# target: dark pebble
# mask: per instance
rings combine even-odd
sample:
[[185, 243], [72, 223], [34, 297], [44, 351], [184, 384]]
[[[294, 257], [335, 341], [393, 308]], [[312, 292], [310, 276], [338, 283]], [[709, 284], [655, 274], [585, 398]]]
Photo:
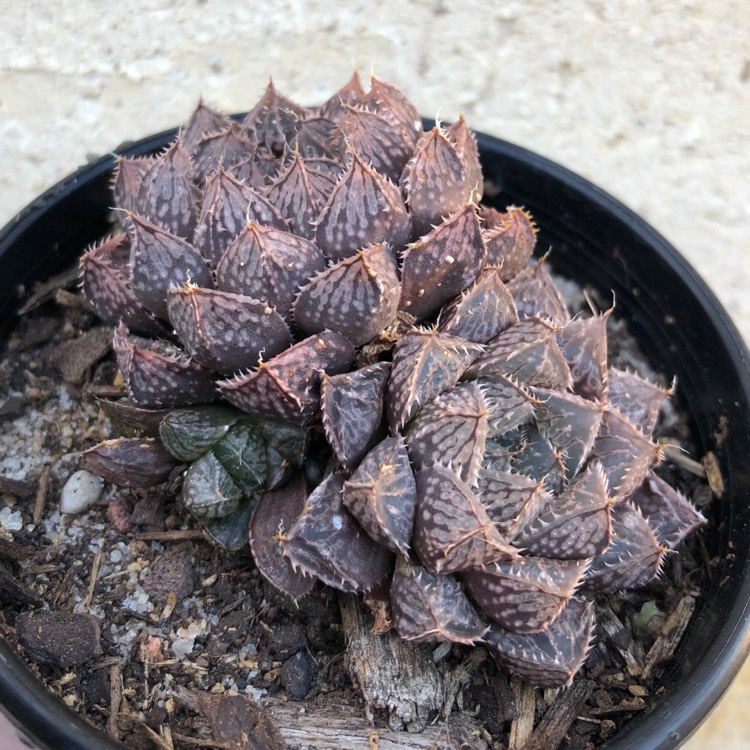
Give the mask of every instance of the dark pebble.
[[276, 660], [283, 661], [287, 659], [305, 647], [307, 640], [304, 628], [299, 624], [294, 622], [277, 625], [269, 636], [268, 643], [268, 648], [270, 652]]
[[149, 574], [143, 582], [143, 588], [153, 599], [159, 602], [165, 602], [171, 592], [175, 593], [178, 602], [187, 597], [193, 592], [194, 586], [193, 565], [189, 555], [183, 551], [174, 551], [170, 550], [157, 557]]
[[81, 689], [86, 707], [88, 711], [92, 711], [95, 705], [105, 706], [108, 707], [111, 699], [110, 682], [110, 673], [109, 669], [96, 669], [81, 677]]
[[311, 660], [305, 651], [300, 651], [285, 661], [281, 669], [280, 679], [282, 684], [291, 698], [295, 700], [302, 700], [312, 687], [314, 679], [314, 668]]
[[102, 653], [100, 642], [100, 629], [96, 619], [91, 615], [49, 611], [21, 614], [17, 621], [17, 631], [19, 640], [30, 657], [37, 662], [66, 669], [83, 664]]

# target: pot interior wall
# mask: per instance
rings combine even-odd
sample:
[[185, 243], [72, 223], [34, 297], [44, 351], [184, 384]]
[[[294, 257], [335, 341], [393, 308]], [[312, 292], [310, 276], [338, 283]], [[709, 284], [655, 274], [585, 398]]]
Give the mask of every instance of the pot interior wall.
[[[747, 352], [722, 308], [701, 280], [668, 243], [622, 205], [581, 178], [540, 157], [494, 138], [478, 137], [486, 179], [501, 192], [487, 202], [501, 209], [510, 204], [526, 206], [540, 227], [539, 250], [553, 249], [549, 261], [556, 272], [597, 288], [607, 300], [615, 294], [618, 315], [625, 316], [657, 371], [677, 378], [679, 403], [694, 416], [694, 440], [700, 452], [715, 451], [727, 488], [712, 509], [708, 552], [721, 558], [706, 596], [702, 598], [687, 632], [662, 680], [669, 690], [650, 714], [640, 716], [606, 746], [612, 748], [671, 748], [693, 730], [725, 690], [750, 647], [748, 604], [750, 597], [750, 463], [745, 459], [750, 451], [750, 382]], [[28, 286], [72, 265], [84, 247], [107, 231], [110, 221], [109, 181], [115, 158], [107, 156], [44, 193], [0, 233], [0, 327], [5, 331], [13, 325], [19, 283]], [[19, 720], [34, 727], [50, 747], [116, 747], [103, 738], [95, 743], [72, 724], [70, 738], [78, 736], [84, 744], [60, 744], [64, 736], [52, 736], [46, 722], [64, 723], [50, 710], [49, 695], [40, 684], [18, 679], [25, 667], [3, 641], [0, 645], [0, 699], [8, 705], [8, 696], [13, 693]], [[158, 150], [174, 135], [173, 131], [146, 139], [121, 152], [127, 155], [140, 155]], [[37, 707], [26, 705], [43, 696]]]

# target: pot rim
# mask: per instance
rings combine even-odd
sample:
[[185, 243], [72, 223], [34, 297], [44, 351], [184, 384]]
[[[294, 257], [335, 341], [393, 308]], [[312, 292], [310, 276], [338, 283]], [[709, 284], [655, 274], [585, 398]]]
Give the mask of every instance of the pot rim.
[[[718, 702], [736, 675], [750, 650], [750, 562], [746, 559], [742, 574], [742, 580], [723, 627], [726, 637], [712, 641], [689, 672], [689, 685], [682, 684], [662, 698], [649, 714], [636, 717], [603, 746], [612, 750], [677, 747], [694, 731]], [[597, 212], [628, 227], [682, 281], [715, 328], [717, 343], [728, 359], [736, 375], [745, 407], [750, 403], [750, 355], [740, 335], [723, 307], [706, 283], [678, 251], [652, 227], [613, 196], [563, 166], [524, 148], [488, 135], [476, 133], [479, 149], [483, 157], [489, 152], [551, 182], [572, 199], [590, 204]], [[0, 638], [0, 707], [22, 731], [44, 747], [121, 750], [124, 746], [86, 722], [47, 690], [4, 638]], [[116, 164], [117, 156], [131, 157], [155, 152], [176, 135], [176, 129], [171, 129], [122, 146], [58, 182], [23, 209], [0, 231], [0, 263], [7, 264], [6, 253], [42, 218], [69, 194], [106, 179]], [[28, 280], [38, 268], [27, 256], [16, 263]], [[425, 127], [432, 126], [433, 122], [425, 119]]]

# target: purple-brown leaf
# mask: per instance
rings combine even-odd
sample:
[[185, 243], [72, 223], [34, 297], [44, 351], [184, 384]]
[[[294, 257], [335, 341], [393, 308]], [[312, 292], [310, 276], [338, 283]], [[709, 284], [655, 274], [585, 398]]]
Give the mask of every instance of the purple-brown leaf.
[[339, 463], [348, 471], [352, 471], [365, 456], [376, 438], [378, 428], [381, 424], [384, 406], [384, 397], [390, 364], [385, 362], [377, 362], [352, 372], [329, 376], [324, 373], [321, 384], [321, 404], [322, 422], [326, 437]]
[[525, 268], [508, 281], [507, 288], [511, 292], [518, 314], [518, 318], [531, 318], [535, 316], [547, 319], [556, 324], [563, 326], [570, 321], [570, 315], [565, 302], [560, 291], [549, 273], [546, 263], [543, 259]]
[[448, 137], [454, 145], [462, 163], [465, 175], [464, 186], [464, 200], [478, 204], [483, 194], [483, 176], [476, 139], [468, 126], [462, 113], [458, 121], [451, 125], [447, 131]]
[[498, 628], [491, 628], [484, 638], [496, 656], [513, 672], [538, 687], [555, 688], [568, 685], [584, 663], [594, 637], [594, 617], [593, 604], [583, 599], [574, 596], [553, 623], [544, 632], [528, 635], [511, 633]]
[[275, 229], [251, 222], [240, 233], [223, 255], [216, 268], [216, 280], [218, 289], [259, 299], [267, 299], [285, 318], [289, 317], [292, 305], [301, 284], [325, 267], [325, 258], [314, 243], [285, 231]]
[[672, 549], [676, 548], [682, 540], [705, 524], [706, 519], [683, 494], [672, 487], [664, 480], [652, 472], [638, 489], [628, 498], [641, 512], [658, 539], [662, 544]]
[[581, 581], [588, 561], [568, 560], [553, 560], [542, 557], [524, 557], [516, 560], [491, 563], [484, 570], [467, 571], [461, 576], [469, 592], [484, 613], [507, 631], [522, 634], [536, 633], [548, 628], [570, 600]]
[[355, 350], [349, 341], [340, 334], [332, 331], [325, 331], [307, 338], [266, 362], [262, 362], [255, 371], [217, 382], [218, 390], [224, 398], [238, 408], [249, 413], [299, 424], [307, 424], [318, 415], [320, 404], [320, 382], [321, 372], [336, 374], [346, 371], [354, 360]]
[[558, 333], [558, 342], [571, 371], [573, 382], [573, 391], [581, 397], [603, 403], [607, 402], [608, 387], [607, 356], [608, 349], [607, 344], [606, 326], [610, 311], [588, 318], [576, 317], [563, 326]]
[[192, 150], [193, 176], [200, 184], [219, 167], [229, 170], [245, 158], [247, 153], [252, 152], [254, 146], [253, 142], [246, 137], [237, 123], [231, 120], [226, 120], [226, 124], [219, 130], [205, 133], [196, 143]]
[[504, 215], [489, 209], [483, 209], [480, 215], [484, 220], [486, 228], [483, 234], [487, 249], [487, 266], [500, 266], [503, 280], [508, 281], [515, 277], [527, 264], [532, 255], [536, 241], [536, 229], [529, 215], [521, 208], [510, 206]]
[[198, 191], [190, 178], [190, 174], [192, 170], [190, 158], [178, 139], [174, 142], [152, 163], [143, 172], [135, 202], [137, 214], [147, 217], [164, 229], [176, 236], [192, 242], [198, 215]]
[[480, 386], [489, 410], [488, 419], [488, 437], [500, 436], [513, 430], [530, 421], [534, 415], [534, 405], [536, 401], [532, 394], [520, 384], [507, 377], [496, 374], [487, 378], [478, 378], [475, 382]]
[[488, 426], [489, 409], [480, 387], [474, 381], [458, 385], [442, 393], [422, 407], [410, 423], [405, 434], [410, 457], [417, 469], [437, 463], [452, 467], [462, 480], [473, 487], [476, 483], [485, 448]]
[[399, 308], [419, 319], [432, 315], [445, 303], [466, 289], [476, 278], [484, 262], [486, 252], [476, 211], [472, 205], [468, 205], [453, 214], [418, 241], [408, 245], [403, 254], [402, 269], [402, 292]]
[[414, 538], [414, 548], [422, 564], [432, 573], [445, 573], [480, 568], [499, 560], [511, 560], [518, 557], [520, 551], [509, 544], [502, 538], [484, 509], [478, 496], [449, 468], [437, 464], [423, 469], [416, 473], [417, 499]]
[[156, 157], [125, 158], [117, 155], [115, 169], [112, 184], [112, 190], [116, 207], [127, 211], [136, 212], [137, 198], [144, 173], [154, 162]]
[[499, 268], [485, 268], [480, 273], [474, 283], [452, 302], [443, 308], [440, 315], [438, 330], [477, 343], [486, 343], [493, 339], [509, 326], [518, 320], [513, 298], [501, 278]]
[[387, 415], [391, 430], [396, 431], [405, 425], [420, 407], [444, 391], [454, 386], [480, 350], [478, 346], [449, 335], [430, 331], [415, 330], [402, 337], [393, 349], [393, 362], [387, 392]]
[[122, 321], [130, 328], [152, 335], [158, 336], [166, 334], [166, 327], [148, 310], [142, 305], [129, 286], [129, 244], [126, 234], [117, 234], [90, 248], [81, 259], [81, 290], [96, 314], [105, 322], [115, 325]]
[[609, 402], [632, 423], [638, 426], [644, 435], [651, 435], [657, 423], [661, 406], [670, 395], [670, 391], [659, 386], [634, 373], [613, 368], [609, 368], [608, 372], [609, 384]]
[[625, 498], [638, 488], [653, 468], [662, 460], [662, 449], [648, 438], [643, 432], [615, 408], [604, 410], [601, 426], [591, 452], [592, 459], [600, 462], [608, 479], [611, 494], [616, 499]]
[[371, 109], [386, 117], [401, 128], [414, 145], [422, 132], [422, 124], [418, 111], [405, 95], [395, 86], [371, 75], [371, 87], [369, 92], [362, 97], [362, 102], [367, 109]]
[[159, 484], [167, 480], [174, 469], [179, 463], [164, 447], [158, 439], [150, 438], [120, 438], [105, 441], [81, 453], [79, 457], [79, 466], [115, 484], [126, 487], [145, 487]]
[[265, 145], [277, 156], [283, 153], [287, 145], [291, 144], [296, 133], [298, 123], [310, 115], [310, 111], [293, 102], [277, 92], [270, 79], [263, 96], [243, 120], [243, 126], [249, 133], [254, 141]]
[[557, 326], [538, 318], [521, 320], [507, 328], [487, 344], [484, 351], [472, 364], [466, 373], [470, 377], [492, 377], [496, 375], [510, 377], [526, 385], [557, 390], [566, 390], [571, 382], [570, 370], [556, 341]]
[[143, 305], [160, 318], [168, 320], [167, 291], [170, 287], [178, 287], [188, 282], [207, 288], [214, 288], [213, 276], [205, 260], [197, 249], [191, 244], [156, 225], [131, 213], [126, 222], [131, 244], [130, 260], [131, 272], [131, 289]]
[[611, 517], [611, 504], [607, 491], [607, 481], [600, 467], [595, 463], [583, 473], [562, 495], [550, 499], [547, 505], [515, 539], [514, 543], [535, 555], [564, 560], [583, 560], [601, 555], [609, 546], [612, 534]]
[[656, 577], [660, 572], [667, 549], [658, 540], [653, 530], [638, 509], [628, 501], [617, 504], [612, 509], [612, 540], [607, 550], [601, 555], [593, 559], [584, 577], [583, 588], [600, 593], [611, 593], [643, 586]]
[[397, 314], [400, 291], [400, 284], [396, 265], [389, 247], [380, 243], [363, 249], [321, 272], [302, 287], [294, 303], [293, 312], [295, 324], [305, 333], [311, 334], [324, 329], [336, 330], [345, 335], [356, 347], [369, 342], [384, 328], [393, 322]]
[[212, 401], [216, 395], [213, 372], [195, 362], [183, 352], [166, 341], [152, 340], [130, 335], [125, 325], [121, 324], [114, 332], [113, 346], [130, 398], [139, 405], [152, 408], [169, 408]]
[[282, 548], [294, 567], [306, 574], [315, 576], [331, 586], [345, 592], [368, 591], [384, 580], [392, 568], [393, 556], [386, 548], [378, 544], [360, 529], [342, 502], [343, 474], [330, 474], [308, 497], [303, 511], [282, 541]]
[[438, 126], [422, 136], [417, 143], [412, 157], [406, 164], [400, 177], [400, 182], [412, 219], [414, 236], [420, 236], [429, 232], [432, 226], [440, 224], [445, 218], [459, 210], [465, 205], [468, 196], [465, 187], [465, 171], [459, 154], [442, 129]]
[[292, 345], [291, 333], [283, 318], [267, 303], [246, 296], [210, 289], [203, 289], [191, 284], [186, 284], [179, 288], [171, 288], [168, 294], [168, 307], [170, 320], [181, 342], [196, 361], [205, 366], [227, 374], [246, 368], [256, 366], [260, 357], [272, 358]]
[[365, 96], [365, 92], [360, 81], [359, 74], [355, 71], [349, 81], [326, 101], [319, 109], [320, 114], [331, 119], [336, 120], [344, 113], [344, 104], [355, 105], [361, 103]]
[[408, 555], [414, 524], [416, 501], [416, 486], [403, 438], [399, 435], [387, 438], [373, 448], [363, 460], [350, 479], [345, 482], [343, 489], [343, 500], [351, 512], [372, 538], [389, 549], [404, 556]]
[[464, 593], [460, 583], [452, 575], [438, 575], [430, 573], [420, 566], [413, 565], [402, 559], [397, 564], [391, 587], [391, 604], [393, 615], [393, 623], [401, 638], [415, 642], [447, 641], [471, 645], [482, 638], [487, 629]]
[[314, 584], [314, 578], [304, 576], [299, 572], [295, 572], [289, 559], [284, 553], [281, 546], [281, 540], [303, 511], [307, 495], [302, 477], [298, 473], [284, 487], [264, 493], [258, 500], [251, 519], [249, 529], [250, 546], [257, 568], [268, 581], [293, 599], [298, 599], [310, 591]]

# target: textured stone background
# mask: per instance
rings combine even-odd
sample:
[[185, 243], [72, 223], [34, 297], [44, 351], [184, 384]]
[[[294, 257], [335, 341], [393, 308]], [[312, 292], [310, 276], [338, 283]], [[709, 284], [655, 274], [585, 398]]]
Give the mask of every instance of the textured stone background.
[[[750, 342], [750, 259], [747, 241], [750, 231], [750, 10], [747, 0], [682, 0], [659, 4], [642, 0], [533, 0], [490, 3], [473, 0], [385, 0], [379, 3], [272, 0], [262, 4], [204, 0], [134, 0], [118, 5], [87, 0], [53, 3], [0, 1], [0, 225], [33, 197], [82, 163], [122, 143], [175, 125], [188, 115], [201, 93], [215, 106], [231, 112], [248, 109], [262, 91], [271, 72], [279, 90], [303, 103], [319, 103], [348, 78], [353, 65], [400, 85], [425, 115], [453, 119], [461, 109], [473, 127], [529, 147], [584, 175], [635, 209], [672, 241], [709, 282]], [[750, 669], [746, 668], [743, 681], [731, 691], [737, 702], [726, 702], [688, 748], [750, 749], [750, 721], [741, 706], [750, 699]]]

